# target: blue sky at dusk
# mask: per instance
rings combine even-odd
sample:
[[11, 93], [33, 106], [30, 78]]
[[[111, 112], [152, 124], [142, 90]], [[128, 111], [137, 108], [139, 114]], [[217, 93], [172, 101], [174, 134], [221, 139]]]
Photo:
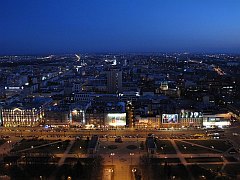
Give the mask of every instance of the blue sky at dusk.
[[0, 21], [0, 54], [24, 54], [57, 53], [92, 52], [170, 52], [174, 51], [203, 52], [227, 52], [240, 53], [240, 0], [6, 0], [1, 2]]

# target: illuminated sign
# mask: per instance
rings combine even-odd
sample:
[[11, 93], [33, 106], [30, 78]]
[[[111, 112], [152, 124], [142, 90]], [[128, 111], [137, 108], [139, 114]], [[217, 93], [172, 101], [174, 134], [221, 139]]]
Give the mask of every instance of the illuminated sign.
[[231, 125], [230, 121], [223, 121], [219, 122], [203, 122], [203, 126], [227, 126]]
[[204, 121], [207, 122], [219, 122], [224, 121], [224, 118], [214, 117], [208, 117], [207, 119], [206, 117]]
[[5, 87], [6, 91], [7, 89], [10, 90], [17, 90], [25, 88], [23, 86], [21, 87]]
[[203, 116], [202, 112], [200, 112], [186, 111], [182, 110], [180, 114], [180, 117], [183, 118], [202, 118]]
[[110, 113], [108, 114], [107, 115], [107, 123], [111, 126], [125, 126], [126, 124], [126, 113]]
[[178, 123], [178, 114], [162, 114], [162, 122], [163, 124], [166, 123], [164, 124], [173, 123]]
[[139, 120], [138, 118], [138, 123], [148, 123], [148, 119], [146, 118], [140, 118]]

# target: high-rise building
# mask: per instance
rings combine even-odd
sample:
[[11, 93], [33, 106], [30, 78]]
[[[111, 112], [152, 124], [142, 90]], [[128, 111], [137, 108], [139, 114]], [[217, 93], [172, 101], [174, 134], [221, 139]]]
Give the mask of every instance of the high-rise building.
[[122, 91], [122, 71], [118, 69], [112, 69], [108, 71], [107, 72], [107, 87], [108, 93], [118, 93]]

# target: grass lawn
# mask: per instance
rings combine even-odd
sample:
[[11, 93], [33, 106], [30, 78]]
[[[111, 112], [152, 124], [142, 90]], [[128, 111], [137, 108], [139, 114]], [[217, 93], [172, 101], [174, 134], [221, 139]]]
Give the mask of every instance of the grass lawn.
[[67, 157], [66, 162], [70, 163], [68, 164], [64, 164], [58, 168], [58, 171], [55, 177], [55, 179], [68, 179], [66, 178], [71, 175], [72, 179], [86, 180], [94, 179], [98, 180], [101, 175], [102, 167], [102, 159], [101, 157], [98, 157], [94, 158], [79, 158], [81, 159], [76, 158], [72, 158], [68, 159]]
[[189, 166], [188, 167], [190, 171], [191, 171], [194, 178], [195, 179], [214, 179], [216, 177], [216, 173], [207, 169], [200, 167], [202, 166], [195, 165], [191, 165]]
[[213, 145], [214, 149], [216, 149], [224, 152], [225, 151], [231, 147], [233, 146], [226, 141], [224, 140], [185, 140], [185, 141], [201, 145], [207, 147], [211, 148]]
[[57, 166], [55, 165], [43, 164], [31, 164], [27, 165], [13, 165], [6, 167], [7, 166], [0, 167], [1, 169], [4, 173], [5, 176], [5, 174], [11, 177], [9, 178], [12, 179], [19, 180], [35, 179], [41, 179], [38, 177], [42, 176], [44, 180], [45, 179], [49, 179], [49, 178], [53, 171], [57, 169]]
[[197, 157], [195, 158], [185, 158], [188, 163], [197, 163], [212, 162], [223, 162], [223, 160], [219, 157], [198, 157], [200, 158]]
[[14, 152], [26, 149], [33, 147], [39, 146], [41, 145], [48, 144], [53, 142], [57, 142], [56, 141], [42, 140], [37, 140], [33, 139], [29, 140], [23, 139], [23, 140], [19, 142], [19, 143], [15, 145], [11, 151]]
[[224, 157], [228, 160], [226, 161], [233, 162], [238, 162], [238, 161], [235, 157], [231, 156], [226, 156]]
[[224, 172], [228, 174], [233, 176], [240, 175], [240, 170], [239, 172], [240, 168], [240, 163], [238, 164], [227, 164], [224, 169]]
[[202, 148], [204, 147], [200, 147], [193, 145], [191, 145], [191, 144], [180, 141], [175, 141], [176, 144], [181, 152], [181, 153], [186, 154], [198, 154], [213, 153], [220, 153], [218, 152], [213, 150]]
[[172, 143], [168, 140], [157, 140], [156, 142], [157, 148], [157, 152], [163, 154], [176, 154], [176, 152], [173, 146], [172, 147]]
[[76, 140], [73, 145], [69, 152], [69, 154], [76, 154], [81, 153], [86, 154], [87, 152], [88, 141], [86, 140]]
[[163, 165], [152, 165], [151, 168], [151, 172], [148, 174], [152, 174], [151, 180], [168, 179], [173, 179], [173, 176], [176, 179], [189, 179], [188, 177], [188, 173], [184, 165], [171, 165], [167, 166]]
[[160, 163], [161, 164], [166, 162], [169, 163], [180, 163], [181, 162], [179, 158], [151, 158], [150, 160], [151, 164], [159, 164]]
[[68, 140], [60, 142], [59, 142], [55, 144], [53, 144], [46, 146], [38, 148], [31, 150], [29, 151], [32, 152], [40, 152], [38, 153], [44, 152], [42, 153], [47, 152], [49, 152], [53, 154], [60, 154], [64, 153], [69, 144], [70, 141]]
[[222, 167], [222, 164], [199, 164], [201, 165], [197, 165], [203, 168], [214, 172], [218, 172]]

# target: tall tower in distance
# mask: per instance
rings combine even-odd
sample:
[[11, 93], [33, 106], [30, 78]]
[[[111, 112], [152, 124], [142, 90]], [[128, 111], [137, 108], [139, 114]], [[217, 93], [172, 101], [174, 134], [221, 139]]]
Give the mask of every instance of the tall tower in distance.
[[107, 71], [107, 89], [108, 93], [114, 93], [112, 94], [118, 93], [122, 91], [122, 71], [119, 69], [109, 69], [111, 70]]

